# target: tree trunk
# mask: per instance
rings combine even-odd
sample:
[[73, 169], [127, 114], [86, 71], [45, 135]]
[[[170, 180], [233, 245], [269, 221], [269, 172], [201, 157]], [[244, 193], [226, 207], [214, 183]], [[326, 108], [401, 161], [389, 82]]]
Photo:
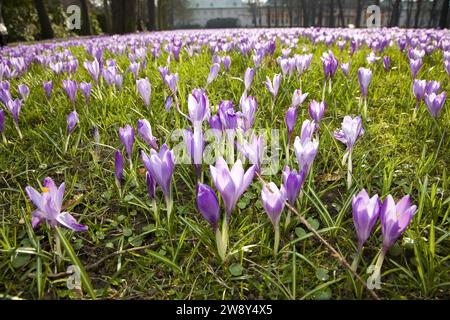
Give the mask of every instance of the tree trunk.
[[274, 6], [275, 22], [275, 27], [278, 27], [278, 11], [277, 0], [274, 0]]
[[409, 28], [410, 26], [412, 15], [412, 10], [413, 4], [410, 0], [407, 5], [407, 16], [406, 27]]
[[447, 26], [447, 19], [449, 8], [449, 0], [444, 0], [442, 4], [441, 11], [440, 19], [439, 22], [439, 26], [441, 29], [445, 29]]
[[391, 27], [398, 26], [399, 22], [400, 10], [400, 6], [401, 0], [395, 0], [395, 1], [392, 14], [391, 19], [389, 26]]
[[108, 0], [103, 0], [103, 5], [105, 17], [106, 31], [109, 34], [113, 33], [112, 32], [112, 28], [111, 13], [111, 9]]
[[90, 18], [89, 14], [88, 1], [86, 0], [80, 0], [81, 10], [82, 15], [81, 34], [84, 35], [90, 35], [92, 34], [92, 30]]
[[321, 27], [323, 26], [323, 0], [318, 0], [319, 5], [318, 22], [318, 26]]
[[313, 0], [310, 4], [310, 8], [309, 12], [310, 12], [309, 22], [309, 26], [315, 26], [316, 6], [316, 2], [314, 1]]
[[328, 23], [331, 28], [334, 28], [334, 0], [330, 0], [330, 13], [328, 17]]
[[361, 14], [362, 8], [362, 0], [358, 0], [357, 3], [356, 15], [355, 22], [355, 27], [360, 27]]
[[50, 39], [54, 37], [54, 33], [47, 11], [45, 7], [44, 0], [34, 0], [35, 7], [37, 11], [40, 25], [41, 29], [41, 35], [43, 39]]
[[293, 11], [292, 0], [289, 0], [288, 3], [288, 7], [289, 21], [289, 25], [292, 29], [293, 25]]
[[267, 8], [267, 23], [269, 29], [271, 26], [271, 12], [270, 5], [268, 5]]
[[112, 32], [116, 34], [122, 34], [124, 29], [124, 1], [122, 0], [111, 0], [112, 22]]
[[414, 28], [418, 28], [419, 27], [419, 23], [421, 10], [422, 4], [422, 0], [418, 0], [417, 3], [416, 9], [415, 16]]
[[345, 27], [344, 11], [343, 8], [341, 0], [337, 0], [338, 7], [339, 11], [340, 27]]
[[306, 0], [302, 0], [303, 16], [303, 27], [307, 27], [309, 25], [309, 21], [308, 12], [307, 4]]
[[124, 0], [124, 9], [123, 13], [124, 17], [124, 27], [123, 32], [126, 33], [131, 33], [136, 32], [137, 9], [137, 0]]

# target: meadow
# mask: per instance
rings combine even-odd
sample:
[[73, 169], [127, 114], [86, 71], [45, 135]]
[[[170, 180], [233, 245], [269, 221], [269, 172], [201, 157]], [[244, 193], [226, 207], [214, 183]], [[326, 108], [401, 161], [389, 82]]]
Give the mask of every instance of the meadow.
[[300, 28], [274, 29], [185, 30], [87, 38], [9, 46], [0, 50], [0, 230], [0, 297], [32, 299], [449, 299], [450, 217], [450, 110], [445, 98], [450, 86], [450, 34], [449, 30]]

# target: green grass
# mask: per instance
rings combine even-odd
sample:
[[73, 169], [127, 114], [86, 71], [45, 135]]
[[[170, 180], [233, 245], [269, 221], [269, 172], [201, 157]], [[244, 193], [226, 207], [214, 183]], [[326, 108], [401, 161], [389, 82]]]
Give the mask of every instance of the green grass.
[[[32, 91], [21, 112], [20, 125], [25, 138], [20, 141], [8, 113], [6, 131], [9, 144], [0, 144], [0, 296], [27, 298], [79, 298], [81, 293], [66, 289], [67, 267], [74, 263], [84, 266], [83, 297], [120, 299], [351, 299], [372, 298], [367, 292], [293, 214], [291, 226], [282, 231], [279, 255], [273, 256], [273, 228], [260, 203], [261, 184], [256, 178], [233, 212], [230, 229], [230, 259], [222, 266], [215, 250], [214, 235], [195, 207], [195, 174], [191, 165], [176, 165], [174, 176], [174, 231], [170, 239], [164, 222], [165, 210], [164, 198], [159, 190], [157, 200], [163, 224], [156, 228], [138, 150], [148, 147], [137, 137], [134, 152], [135, 173], [125, 172], [126, 183], [120, 199], [114, 184], [114, 149], [122, 147], [118, 135], [118, 128], [128, 123], [134, 126], [139, 118], [147, 117], [160, 144], [167, 142], [170, 148], [181, 141], [170, 141], [172, 130], [189, 127], [189, 122], [173, 109], [164, 113], [165, 88], [156, 68], [168, 60], [164, 52], [155, 64], [150, 58], [144, 75], [152, 82], [151, 108], [147, 110], [137, 94], [132, 74], [126, 74], [122, 91], [118, 92], [102, 83], [93, 89], [90, 105], [86, 109], [80, 91], [76, 100], [80, 121], [71, 138], [68, 153], [63, 155], [67, 116], [71, 110], [71, 104], [62, 87], [61, 81], [66, 76], [56, 76], [34, 64], [25, 76], [10, 83], [15, 97], [17, 84], [26, 83]], [[334, 77], [332, 94], [326, 93], [327, 110], [320, 128], [320, 146], [309, 182], [304, 187], [305, 194], [296, 207], [350, 263], [356, 250], [356, 237], [351, 216], [351, 196], [362, 188], [383, 198], [389, 193], [398, 198], [408, 193], [419, 208], [412, 223], [388, 254], [382, 269], [382, 288], [376, 292], [382, 299], [448, 299], [450, 282], [449, 264], [450, 160], [450, 111], [448, 101], [435, 124], [422, 101], [416, 121], [411, 121], [415, 103], [407, 57], [395, 47], [386, 48], [385, 54], [391, 57], [391, 70], [385, 73], [381, 60], [371, 66], [373, 77], [369, 90], [368, 119], [364, 124], [365, 133], [355, 146], [353, 156], [354, 187], [348, 192], [346, 186], [346, 167], [341, 164], [344, 146], [332, 136], [346, 114], [356, 115], [359, 95], [357, 68], [368, 65], [364, 57], [371, 51], [365, 47], [352, 57], [349, 80], [339, 69]], [[44, 225], [33, 231], [29, 225], [33, 208], [23, 189], [28, 185], [37, 187], [47, 175], [59, 183], [66, 181], [65, 203], [79, 222], [90, 226], [86, 233], [74, 233], [65, 229], [57, 229], [65, 239], [61, 258], [55, 254], [55, 231]], [[284, 146], [286, 138], [284, 114], [290, 104], [292, 93], [301, 84], [297, 76], [283, 80], [275, 107], [274, 122], [270, 118], [271, 97], [264, 84], [265, 78], [281, 71], [277, 64], [266, 57], [257, 72], [249, 94], [257, 97], [258, 105], [255, 128], [281, 129], [280, 171], [284, 165]], [[211, 63], [211, 53], [204, 47], [202, 53], [191, 58], [182, 50], [180, 63], [171, 62], [170, 70], [179, 74], [179, 97], [183, 111], [187, 112], [187, 96], [194, 88], [204, 87]], [[225, 74], [222, 68], [218, 78], [206, 89], [210, 102], [214, 107], [227, 98], [237, 105], [245, 85], [235, 78], [242, 78], [246, 67], [253, 65], [251, 57], [232, 52], [231, 70]], [[323, 77], [320, 55], [326, 50], [325, 45], [312, 46], [307, 40], [300, 39], [314, 56], [310, 69], [302, 77], [302, 90], [309, 93], [307, 101], [300, 107], [294, 135], [299, 135], [301, 124], [308, 116], [307, 105], [311, 99], [321, 100]], [[449, 80], [444, 70], [441, 51], [426, 57], [417, 78], [441, 81], [443, 90], [450, 90]], [[382, 240], [379, 224], [364, 248], [358, 271], [365, 280], [367, 267], [375, 262]], [[81, 64], [73, 79], [92, 81], [82, 66], [86, 54], [82, 48], [70, 48]], [[51, 100], [47, 102], [41, 81], [51, 79], [55, 85]], [[98, 156], [93, 141], [92, 125], [98, 126], [101, 137]], [[128, 57], [123, 55], [115, 57], [122, 72], [128, 67]], [[333, 45], [337, 58], [344, 63], [351, 58]], [[204, 181], [211, 185], [208, 165], [203, 165]], [[270, 178], [280, 185], [281, 172]], [[296, 166], [291, 148], [291, 165]], [[281, 54], [279, 45], [274, 57]], [[285, 210], [281, 221], [284, 226]]]

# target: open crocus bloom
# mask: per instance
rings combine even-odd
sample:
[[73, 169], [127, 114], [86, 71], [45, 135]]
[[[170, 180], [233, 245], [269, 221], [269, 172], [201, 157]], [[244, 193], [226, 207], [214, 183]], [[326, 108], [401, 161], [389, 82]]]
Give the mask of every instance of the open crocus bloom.
[[89, 228], [78, 223], [68, 212], [61, 212], [65, 185], [63, 182], [58, 188], [55, 183], [50, 177], [44, 178], [43, 191], [41, 194], [32, 187], [28, 186], [25, 189], [29, 197], [37, 208], [32, 214], [32, 227], [34, 228], [42, 222], [47, 221], [54, 228], [58, 223], [74, 231], [85, 231]]
[[345, 116], [342, 123], [342, 130], [337, 130], [334, 134], [335, 138], [342, 142], [342, 143], [346, 144], [350, 151], [353, 147], [353, 146], [358, 138], [364, 133], [364, 129], [362, 127], [362, 121], [360, 117], [356, 117], [352, 119], [350, 116]]
[[284, 185], [281, 185], [280, 189], [271, 181], [268, 186], [263, 186], [261, 193], [261, 198], [262, 204], [272, 223], [275, 227], [279, 224], [281, 212], [283, 211], [285, 205], [286, 197], [286, 193]]
[[355, 228], [357, 233], [359, 242], [360, 248], [369, 237], [377, 220], [379, 213], [380, 203], [378, 195], [374, 195], [371, 199], [365, 189], [363, 189], [355, 196], [354, 194], [352, 201], [352, 211]]
[[407, 227], [416, 211], [417, 207], [416, 205], [411, 205], [411, 203], [409, 195], [405, 195], [401, 200], [396, 203], [391, 195], [388, 195], [384, 201], [380, 213], [381, 228], [383, 236], [383, 248], [386, 250], [392, 246], [401, 234]]
[[216, 187], [219, 191], [223, 199], [227, 214], [228, 220], [229, 220], [231, 213], [240, 197], [248, 187], [253, 179], [255, 171], [255, 165], [251, 166], [245, 173], [240, 159], [237, 160], [231, 170], [229, 170], [228, 166], [224, 159], [221, 156], [216, 162], [215, 166], [210, 165], [211, 177]]

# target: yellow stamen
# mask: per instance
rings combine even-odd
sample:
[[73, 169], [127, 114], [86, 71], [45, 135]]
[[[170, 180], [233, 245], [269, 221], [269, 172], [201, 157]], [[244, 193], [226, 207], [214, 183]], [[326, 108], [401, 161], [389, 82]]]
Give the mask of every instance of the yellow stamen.
[[49, 192], [49, 189], [47, 187], [43, 187], [42, 190], [43, 193], [45, 193]]

